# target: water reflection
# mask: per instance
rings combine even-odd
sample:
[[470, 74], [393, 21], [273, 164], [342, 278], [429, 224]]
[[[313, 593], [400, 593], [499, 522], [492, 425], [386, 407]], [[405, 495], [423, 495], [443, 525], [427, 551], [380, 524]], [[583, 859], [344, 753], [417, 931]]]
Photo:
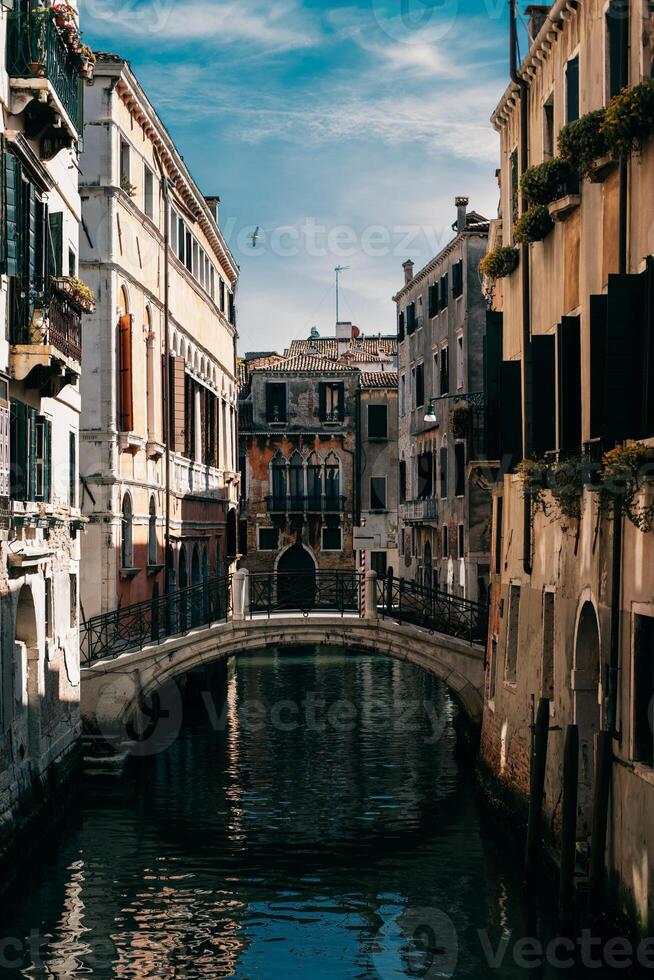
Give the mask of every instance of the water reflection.
[[[457, 760], [452, 720], [455, 710], [444, 685], [413, 666], [384, 658], [326, 651], [245, 656], [234, 663], [221, 689], [191, 683], [185, 697], [186, 716], [180, 737], [164, 754], [134, 762], [121, 782], [85, 784], [79, 806], [49, 845], [36, 878], [23, 886], [3, 910], [3, 936], [17, 938], [20, 948], [4, 949], [4, 975], [78, 977], [173, 978], [374, 978], [385, 980], [401, 976], [524, 977], [535, 972], [518, 968], [508, 956], [499, 973], [486, 964], [477, 930], [489, 928], [492, 947], [503, 934], [525, 934], [513, 858], [506, 859], [482, 833], [470, 776]], [[17, 955], [14, 971], [7, 968], [7, 955]], [[408, 945], [407, 930], [419, 940]]]

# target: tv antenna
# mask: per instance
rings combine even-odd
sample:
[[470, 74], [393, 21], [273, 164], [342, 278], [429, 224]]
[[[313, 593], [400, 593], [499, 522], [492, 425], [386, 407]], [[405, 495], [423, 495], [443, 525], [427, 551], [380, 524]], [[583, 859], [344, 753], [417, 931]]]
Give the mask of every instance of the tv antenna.
[[339, 277], [342, 272], [350, 269], [350, 266], [343, 266], [339, 265], [334, 269], [336, 278], [336, 323], [340, 322], [339, 321]]

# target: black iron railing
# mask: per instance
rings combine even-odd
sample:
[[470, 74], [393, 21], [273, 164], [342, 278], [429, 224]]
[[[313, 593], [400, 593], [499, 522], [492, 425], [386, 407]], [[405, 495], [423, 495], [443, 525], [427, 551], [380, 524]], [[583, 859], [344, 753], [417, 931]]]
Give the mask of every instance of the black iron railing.
[[79, 312], [65, 295], [53, 289], [48, 307], [49, 325], [49, 343], [64, 354], [74, 360], [81, 361], [81, 345], [82, 341], [81, 316]]
[[249, 615], [264, 613], [269, 614], [281, 611], [298, 611], [304, 613], [312, 611], [358, 612], [360, 608], [361, 584], [361, 574], [353, 570], [341, 572], [329, 572], [325, 571], [289, 573], [258, 573], [249, 575], [250, 597]]
[[149, 644], [156, 644], [169, 637], [181, 635], [194, 628], [227, 618], [231, 605], [231, 575], [223, 578], [213, 579], [173, 593], [119, 608], [114, 611], [93, 617], [85, 622], [80, 630], [80, 649], [82, 666], [89, 666], [97, 660], [116, 657], [125, 652], [142, 649]]
[[346, 497], [334, 495], [310, 496], [290, 495], [269, 495], [265, 497], [269, 513], [273, 514], [300, 513], [341, 513], [345, 511]]
[[82, 122], [80, 89], [81, 84], [76, 65], [54, 22], [50, 10], [43, 7], [37, 10], [27, 11], [16, 9], [8, 14], [7, 43], [7, 71], [11, 78], [46, 78], [51, 84], [78, 133], [81, 134]]
[[474, 643], [485, 643], [488, 625], [488, 608], [486, 604], [481, 604], [429, 588], [391, 575], [377, 579], [377, 608], [380, 616], [415, 625]]

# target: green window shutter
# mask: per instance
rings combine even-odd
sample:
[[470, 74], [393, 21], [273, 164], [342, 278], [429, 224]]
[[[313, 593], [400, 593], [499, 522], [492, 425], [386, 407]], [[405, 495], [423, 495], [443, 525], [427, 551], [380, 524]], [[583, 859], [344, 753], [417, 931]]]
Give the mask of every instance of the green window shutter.
[[[559, 449], [566, 451], [577, 451], [581, 448], [582, 434], [581, 349], [580, 317], [562, 317], [562, 323], [557, 327], [558, 341], [558, 384], [559, 402], [558, 407], [559, 429]], [[534, 378], [538, 377], [535, 367]]]
[[21, 209], [21, 165], [14, 155], [5, 151], [4, 156], [5, 196], [6, 253], [6, 271], [9, 276], [19, 276]]
[[47, 248], [48, 222], [48, 208], [46, 203], [37, 199], [36, 204], [36, 285], [39, 290], [44, 290], [48, 273]]
[[645, 380], [644, 403], [644, 429], [646, 433], [654, 431], [654, 257], [648, 256], [646, 263], [645, 286], [645, 353], [644, 360]]
[[71, 507], [75, 507], [77, 502], [77, 457], [76, 436], [74, 432], [69, 432], [69, 503]]
[[26, 198], [26, 226], [28, 253], [27, 282], [31, 285], [35, 284], [37, 276], [37, 225], [36, 188], [31, 182], [24, 185]]
[[606, 370], [605, 434], [609, 441], [621, 442], [625, 439], [642, 437], [644, 374], [643, 366], [644, 352], [644, 276], [634, 275], [609, 275], [607, 300]]
[[32, 501], [36, 500], [36, 438], [37, 416], [36, 410], [28, 407], [27, 410], [28, 434], [27, 477], [27, 500]]
[[607, 327], [607, 295], [590, 295], [590, 383], [591, 421], [590, 431], [591, 439], [602, 438], [605, 432], [606, 379], [605, 374]]
[[566, 122], [570, 123], [579, 119], [580, 109], [580, 88], [579, 57], [577, 56], [568, 61], [566, 69]]
[[51, 503], [52, 497], [52, 424], [51, 420], [46, 419], [44, 425], [44, 500]]
[[436, 316], [438, 312], [438, 288], [436, 284], [429, 285], [428, 297], [429, 317], [432, 318]]
[[326, 417], [326, 382], [319, 382], [318, 387], [318, 415], [321, 421], [324, 421]]
[[48, 273], [52, 276], [60, 276], [62, 273], [63, 249], [63, 212], [49, 213], [48, 220]]
[[398, 317], [398, 341], [401, 342], [405, 339], [405, 315], [403, 311], [400, 311]]
[[522, 446], [522, 370], [520, 361], [503, 361], [501, 367], [501, 454], [504, 472], [512, 472], [515, 467], [523, 459]]
[[20, 402], [11, 402], [10, 409], [10, 492], [13, 499], [23, 501], [27, 499], [26, 463], [27, 459], [27, 406]]
[[486, 331], [484, 339], [484, 378], [485, 408], [484, 421], [486, 458], [497, 461], [500, 457], [500, 380], [503, 346], [503, 316], [501, 312], [487, 311], [486, 316]]
[[533, 335], [532, 342], [534, 389], [533, 408], [533, 442], [535, 455], [540, 458], [547, 452], [555, 449], [556, 439], [556, 428], [555, 423], [556, 413], [555, 394], [556, 390], [555, 357], [555, 336], [551, 335]]

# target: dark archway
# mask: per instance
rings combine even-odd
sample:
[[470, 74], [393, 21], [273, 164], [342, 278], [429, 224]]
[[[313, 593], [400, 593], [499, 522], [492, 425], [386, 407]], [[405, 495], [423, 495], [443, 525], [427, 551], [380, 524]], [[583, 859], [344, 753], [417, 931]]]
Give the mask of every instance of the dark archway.
[[579, 767], [579, 833], [582, 837], [590, 834], [595, 757], [595, 737], [601, 726], [601, 713], [599, 701], [600, 663], [600, 639], [598, 623], [594, 605], [586, 600], [581, 611], [576, 637], [573, 686], [574, 696], [574, 717], [579, 733], [580, 754]]
[[277, 605], [279, 609], [309, 608], [314, 605], [316, 582], [316, 570], [314, 561], [310, 552], [298, 541], [281, 555], [277, 565]]
[[16, 645], [20, 644], [24, 649], [24, 654], [16, 648], [13, 656], [23, 655], [27, 674], [24, 682], [26, 686], [28, 719], [28, 756], [31, 762], [39, 759], [41, 751], [41, 694], [39, 680], [39, 655], [37, 621], [32, 591], [29, 586], [23, 585], [20, 590], [16, 612], [15, 635]]
[[[180, 549], [179, 560], [179, 589], [183, 590], [187, 589], [189, 584], [188, 579], [186, 552], [186, 548], [182, 545]], [[179, 615], [180, 627], [183, 631], [188, 628], [188, 594], [182, 593], [179, 599]]]

